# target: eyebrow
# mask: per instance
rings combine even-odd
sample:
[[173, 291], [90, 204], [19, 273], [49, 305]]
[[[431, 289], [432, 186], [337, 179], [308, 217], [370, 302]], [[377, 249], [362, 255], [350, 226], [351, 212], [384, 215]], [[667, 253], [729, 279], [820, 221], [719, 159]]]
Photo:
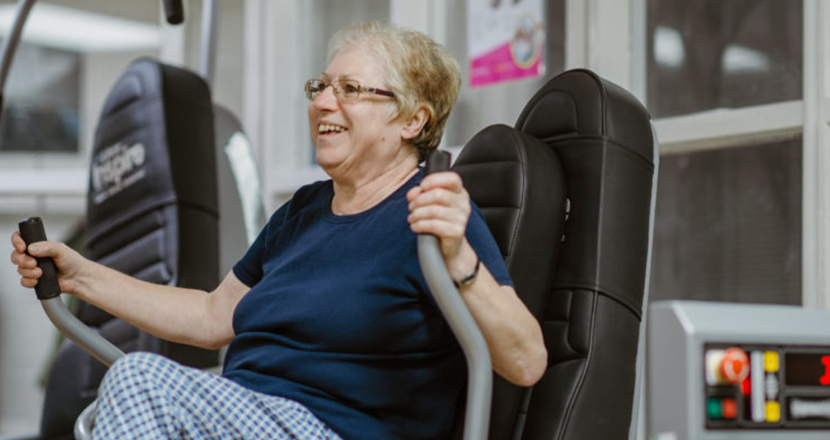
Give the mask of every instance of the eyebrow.
[[[362, 83], [362, 81], [351, 74], [345, 74], [338, 77], [338, 80], [352, 80], [357, 81]], [[319, 79], [332, 80], [332, 76], [324, 72], [322, 72]]]

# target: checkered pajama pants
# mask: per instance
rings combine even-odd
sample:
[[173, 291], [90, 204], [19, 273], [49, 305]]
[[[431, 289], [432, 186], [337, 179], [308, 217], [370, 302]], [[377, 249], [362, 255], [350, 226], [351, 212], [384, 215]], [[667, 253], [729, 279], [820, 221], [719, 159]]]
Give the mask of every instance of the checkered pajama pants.
[[93, 440], [158, 439], [315, 439], [342, 440], [339, 436], [327, 427], [302, 405], [288, 399], [257, 393], [227, 379], [195, 369], [183, 366], [161, 356], [148, 353], [133, 353], [122, 358], [111, 367], [104, 379], [99, 394], [99, 407], [92, 436]]

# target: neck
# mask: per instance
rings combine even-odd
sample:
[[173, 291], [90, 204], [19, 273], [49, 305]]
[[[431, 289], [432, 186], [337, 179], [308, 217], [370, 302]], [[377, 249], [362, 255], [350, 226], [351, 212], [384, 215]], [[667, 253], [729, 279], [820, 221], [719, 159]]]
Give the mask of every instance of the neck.
[[408, 160], [390, 167], [372, 175], [365, 175], [353, 180], [333, 179], [334, 195], [331, 205], [332, 213], [339, 215], [348, 215], [360, 213], [375, 206], [393, 193], [417, 173], [418, 169], [417, 158], [413, 157], [412, 160]]

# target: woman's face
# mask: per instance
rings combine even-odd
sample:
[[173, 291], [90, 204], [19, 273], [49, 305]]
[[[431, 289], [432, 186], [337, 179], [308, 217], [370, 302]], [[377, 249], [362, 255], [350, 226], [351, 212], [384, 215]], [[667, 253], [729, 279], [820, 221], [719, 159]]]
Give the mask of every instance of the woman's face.
[[[308, 108], [311, 137], [315, 150], [317, 163], [333, 177], [351, 173], [370, 173], [385, 169], [403, 154], [413, 154], [402, 147], [402, 130], [404, 125], [400, 118], [390, 121], [394, 103], [394, 98], [368, 92], [360, 93], [356, 100], [347, 100], [334, 91], [334, 86], [328, 86], [314, 98]], [[332, 60], [321, 77], [325, 82], [337, 85], [343, 79], [354, 80], [362, 86], [383, 89], [387, 89], [382, 73], [373, 60], [357, 48], [344, 48]]]

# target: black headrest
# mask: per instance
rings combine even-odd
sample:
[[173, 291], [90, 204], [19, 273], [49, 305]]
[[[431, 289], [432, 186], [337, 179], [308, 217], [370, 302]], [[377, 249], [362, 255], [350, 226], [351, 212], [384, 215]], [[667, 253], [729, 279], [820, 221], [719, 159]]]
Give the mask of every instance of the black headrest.
[[126, 221], [152, 209], [175, 203], [186, 205], [216, 215], [217, 211], [213, 122], [210, 93], [206, 83], [192, 72], [162, 64], [149, 59], [141, 59], [134, 62], [118, 80], [105, 103], [96, 136], [90, 171], [87, 218], [88, 224], [88, 241], [93, 242], [100, 236], [120, 227]]
[[595, 290], [614, 298], [630, 308], [637, 316], [641, 316], [645, 277], [642, 271], [632, 270], [632, 267], [645, 267], [648, 253], [648, 234], [652, 179], [654, 171], [653, 135], [648, 112], [630, 93], [586, 70], [577, 69], [563, 73], [547, 83], [530, 100], [516, 123], [516, 128], [543, 140], [554, 148], [562, 162], [567, 178], [570, 206], [569, 219], [565, 227], [566, 240], [563, 245], [556, 277], [556, 288], [578, 288]]
[[547, 83], [531, 98], [523, 110], [516, 124], [516, 128], [535, 137], [548, 141], [576, 136], [589, 137], [595, 136], [606, 139], [623, 148], [629, 149], [633, 154], [641, 156], [646, 163], [653, 164], [653, 152], [652, 133], [648, 124], [642, 123], [651, 119], [646, 108], [631, 94], [617, 85], [601, 78], [591, 71], [583, 69], [575, 69], [563, 73]]
[[[218, 212], [215, 143], [211, 94], [205, 81], [194, 73], [144, 58], [133, 62], [116, 82], [106, 100], [97, 130], [91, 159], [87, 208], [87, 252], [89, 257], [125, 273], [155, 283], [182, 285], [195, 288], [212, 289], [218, 283], [218, 239], [217, 234]], [[86, 308], [85, 321], [96, 326], [111, 317], [94, 308]]]

